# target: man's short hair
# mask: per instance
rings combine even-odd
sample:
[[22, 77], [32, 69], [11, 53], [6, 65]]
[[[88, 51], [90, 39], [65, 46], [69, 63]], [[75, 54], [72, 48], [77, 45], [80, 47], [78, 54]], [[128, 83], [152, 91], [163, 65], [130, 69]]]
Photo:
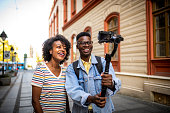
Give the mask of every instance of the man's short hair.
[[77, 42], [79, 38], [83, 36], [87, 36], [91, 38], [91, 35], [87, 32], [80, 32], [76, 37]]

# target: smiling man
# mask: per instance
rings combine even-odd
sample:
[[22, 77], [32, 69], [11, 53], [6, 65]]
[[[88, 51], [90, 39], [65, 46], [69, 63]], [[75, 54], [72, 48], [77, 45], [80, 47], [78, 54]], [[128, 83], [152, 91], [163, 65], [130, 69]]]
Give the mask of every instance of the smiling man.
[[[114, 107], [111, 98], [111, 96], [115, 94], [120, 88], [121, 84], [120, 79], [116, 78], [112, 65], [110, 64], [109, 70], [109, 74], [100, 73], [104, 71], [106, 62], [104, 58], [93, 56], [95, 55], [91, 54], [93, 47], [93, 42], [91, 39], [91, 35], [86, 32], [82, 32], [78, 34], [76, 38], [77, 42], [77, 48], [80, 52], [80, 56], [79, 60], [69, 65], [66, 71], [66, 90], [68, 94], [72, 99], [73, 100], [73, 104], [72, 113], [88, 113], [89, 111], [95, 113], [111, 113], [114, 111]], [[103, 97], [100, 96], [102, 84], [103, 85], [107, 87], [106, 95], [107, 96]], [[98, 66], [96, 65], [102, 65], [99, 67], [102, 67], [101, 70], [98, 70]], [[78, 73], [75, 72], [78, 71]]]

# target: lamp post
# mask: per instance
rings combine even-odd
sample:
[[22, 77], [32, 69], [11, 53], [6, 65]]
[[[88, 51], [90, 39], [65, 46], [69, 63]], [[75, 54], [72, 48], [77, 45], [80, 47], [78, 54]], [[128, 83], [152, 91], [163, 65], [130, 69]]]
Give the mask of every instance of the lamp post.
[[14, 49], [15, 48], [11, 47], [12, 57], [12, 65], [11, 70], [13, 70], [13, 53]]
[[18, 53], [14, 52], [15, 59], [17, 68], [16, 69], [17, 71], [18, 65], [16, 59], [16, 54]]
[[2, 72], [2, 76], [4, 76], [4, 42], [7, 37], [6, 33], [3, 31], [0, 36], [2, 38], [3, 42], [3, 59]]

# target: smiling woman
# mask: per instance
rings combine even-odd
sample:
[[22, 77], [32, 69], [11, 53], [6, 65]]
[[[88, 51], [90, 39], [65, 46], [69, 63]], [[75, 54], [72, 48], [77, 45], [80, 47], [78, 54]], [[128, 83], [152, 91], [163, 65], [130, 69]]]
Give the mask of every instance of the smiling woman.
[[60, 66], [63, 62], [67, 60], [70, 53], [70, 43], [64, 36], [60, 35], [56, 35], [55, 37], [50, 38], [45, 41], [42, 48], [44, 61], [46, 61], [47, 62], [43, 64], [39, 66], [38, 66], [33, 75], [32, 82], [32, 104], [36, 113], [40, 113], [47, 112], [45, 113], [52, 112], [58, 112], [65, 113], [63, 112], [70, 113], [68, 100], [65, 87], [65, 77], [66, 79], [65, 72], [65, 68]]
[[[53, 50], [53, 46], [54, 46], [58, 47], [56, 45], [58, 44], [63, 47], [64, 45], [66, 49], [66, 54], [65, 58], [59, 63], [61, 64], [66, 60], [68, 60], [68, 56], [70, 55], [70, 50], [69, 52], [70, 47], [70, 43], [65, 37], [61, 35], [57, 35], [56, 37], [53, 37], [46, 40], [43, 45], [43, 51], [42, 49], [43, 53], [43, 56], [44, 60], [49, 62], [51, 60], [52, 54], [50, 54], [50, 51]], [[60, 41], [56, 43], [55, 41]]]

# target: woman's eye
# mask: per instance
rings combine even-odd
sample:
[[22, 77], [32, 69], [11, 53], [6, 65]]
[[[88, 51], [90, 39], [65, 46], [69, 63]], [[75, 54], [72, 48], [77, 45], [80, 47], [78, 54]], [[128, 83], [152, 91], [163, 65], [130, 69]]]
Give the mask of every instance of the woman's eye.
[[61, 48], [61, 46], [57, 46], [57, 48]]

